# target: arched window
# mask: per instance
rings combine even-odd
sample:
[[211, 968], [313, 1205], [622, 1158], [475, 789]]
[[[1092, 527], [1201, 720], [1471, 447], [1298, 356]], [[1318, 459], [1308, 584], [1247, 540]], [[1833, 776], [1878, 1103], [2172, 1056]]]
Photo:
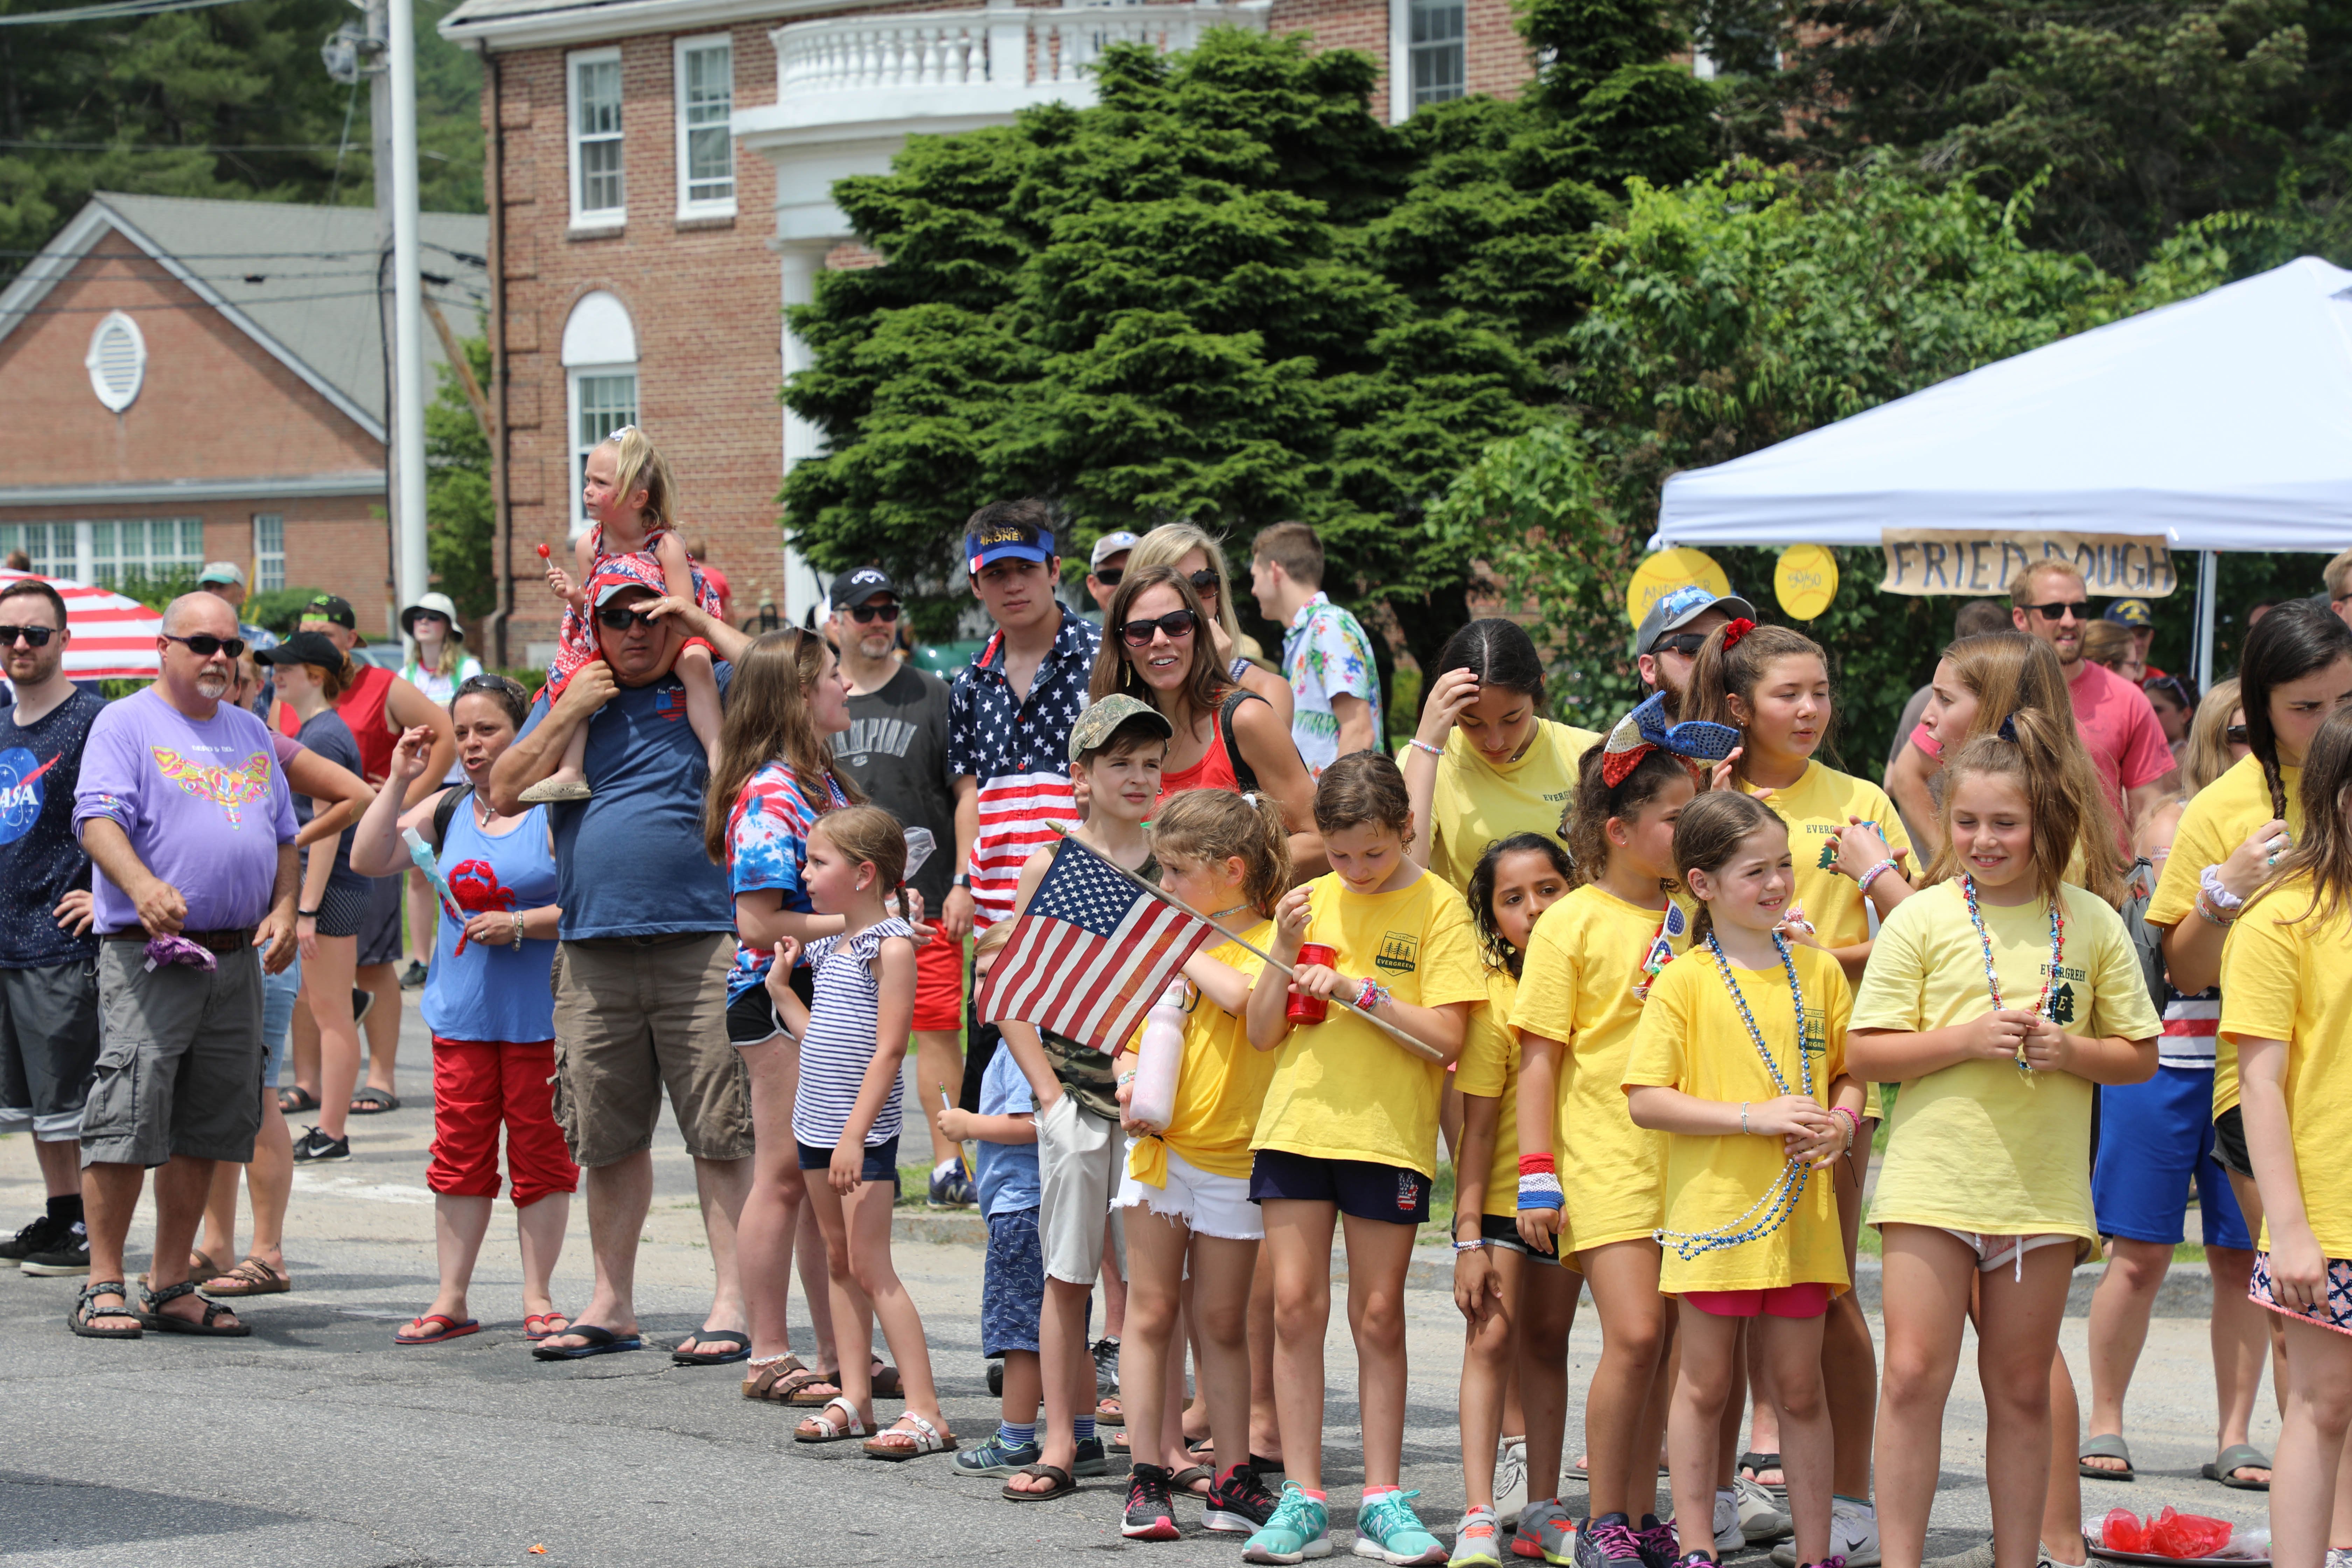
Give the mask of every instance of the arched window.
[[131, 317], [119, 310], [109, 313], [94, 330], [85, 362], [95, 395], [109, 411], [121, 414], [139, 396], [148, 353], [142, 334]]
[[570, 436], [571, 536], [576, 539], [587, 527], [580, 499], [586, 454], [614, 429], [637, 421], [637, 346], [633, 321], [625, 306], [614, 294], [600, 290], [586, 294], [574, 305], [564, 330], [561, 357], [566, 373]]

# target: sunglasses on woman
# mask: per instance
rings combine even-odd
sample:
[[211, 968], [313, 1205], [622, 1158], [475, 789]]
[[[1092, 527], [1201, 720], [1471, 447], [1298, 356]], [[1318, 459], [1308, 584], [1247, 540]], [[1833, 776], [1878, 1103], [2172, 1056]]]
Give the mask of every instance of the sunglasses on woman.
[[2230, 744], [2250, 744], [2247, 726], [2243, 724], [2228, 725], [2224, 731], [2225, 742]]
[[1188, 609], [1181, 609], [1158, 617], [1131, 620], [1119, 626], [1118, 633], [1124, 643], [1132, 647], [1147, 647], [1153, 640], [1155, 632], [1164, 634], [1171, 642], [1185, 641], [1194, 634], [1196, 624], [1193, 613]]
[[161, 634], [166, 640], [181, 644], [201, 658], [209, 658], [224, 651], [233, 659], [244, 654], [246, 644], [241, 637], [221, 638], [209, 634], [195, 634], [184, 637], [169, 634]]

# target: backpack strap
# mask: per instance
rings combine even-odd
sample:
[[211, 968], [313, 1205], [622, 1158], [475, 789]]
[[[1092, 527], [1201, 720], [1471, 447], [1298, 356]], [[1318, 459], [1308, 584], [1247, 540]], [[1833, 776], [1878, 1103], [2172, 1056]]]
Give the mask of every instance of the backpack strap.
[[435, 806], [432, 822], [433, 827], [432, 842], [436, 856], [442, 851], [449, 826], [457, 811], [473, 792], [470, 784], [445, 789]]
[[1234, 715], [1241, 704], [1249, 700], [1265, 701], [1263, 698], [1238, 686], [1225, 698], [1219, 710], [1219, 731], [1230, 769], [1234, 777], [1237, 789], [1244, 793], [1256, 792], [1259, 787], [1258, 778], [1244, 756], [1238, 744], [1234, 725]]

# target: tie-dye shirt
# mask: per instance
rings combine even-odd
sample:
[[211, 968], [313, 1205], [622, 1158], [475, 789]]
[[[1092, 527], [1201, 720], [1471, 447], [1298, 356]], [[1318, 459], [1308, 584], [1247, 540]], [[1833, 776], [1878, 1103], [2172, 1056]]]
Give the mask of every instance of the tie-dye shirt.
[[[222, 703], [209, 720], [191, 720], [150, 689], [109, 705], [93, 721], [83, 756], [73, 816], [76, 830], [92, 817], [104, 816], [120, 826], [147, 870], [176, 889], [185, 902], [184, 930], [211, 931], [256, 927], [268, 911], [277, 873], [279, 846], [291, 844], [298, 830], [292, 800], [268, 731], [253, 713]], [[100, 870], [93, 870], [96, 929], [102, 933], [141, 927], [135, 901]]]
[[[756, 890], [779, 890], [785, 909], [803, 913], [814, 912], [802, 880], [808, 835], [821, 813], [849, 804], [835, 780], [829, 776], [823, 780], [827, 797], [819, 802], [787, 763], [775, 759], [757, 769], [740, 793], [730, 811], [727, 843], [730, 897]], [[773, 961], [773, 949], [751, 946], [740, 939], [729, 982], [730, 1001], [764, 982]]]
[[1356, 617], [1318, 592], [1294, 617], [1284, 637], [1284, 666], [1294, 693], [1293, 739], [1311, 774], [1318, 776], [1339, 756], [1339, 722], [1330, 700], [1336, 695], [1350, 695], [1365, 700], [1370, 707], [1372, 747], [1379, 748], [1382, 732], [1381, 701], [1373, 650], [1368, 634]]

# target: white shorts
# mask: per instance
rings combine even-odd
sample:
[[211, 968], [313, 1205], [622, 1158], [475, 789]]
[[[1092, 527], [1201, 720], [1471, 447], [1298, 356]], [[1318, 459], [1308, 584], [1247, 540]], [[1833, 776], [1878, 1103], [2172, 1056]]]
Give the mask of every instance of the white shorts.
[[1125, 1274], [1124, 1237], [1110, 1203], [1126, 1164], [1127, 1139], [1118, 1124], [1080, 1108], [1066, 1091], [1035, 1119], [1040, 1175], [1039, 1237], [1047, 1279], [1092, 1287], [1101, 1273], [1107, 1245], [1115, 1251], [1121, 1277]]
[[1166, 1150], [1167, 1184], [1164, 1188], [1147, 1185], [1131, 1173], [1123, 1176], [1116, 1201], [1120, 1208], [1142, 1206], [1151, 1213], [1181, 1220], [1192, 1233], [1217, 1238], [1255, 1241], [1264, 1239], [1262, 1210], [1248, 1198], [1248, 1178], [1223, 1176], [1202, 1171], [1172, 1149]]
[[1979, 1272], [1990, 1273], [2010, 1264], [2021, 1279], [2021, 1260], [2026, 1253], [2050, 1245], [2066, 1244], [2070, 1248], [2078, 1246], [2080, 1238], [2064, 1233], [2040, 1233], [2022, 1235], [1968, 1232], [1948, 1227], [1938, 1227], [1975, 1251]]

